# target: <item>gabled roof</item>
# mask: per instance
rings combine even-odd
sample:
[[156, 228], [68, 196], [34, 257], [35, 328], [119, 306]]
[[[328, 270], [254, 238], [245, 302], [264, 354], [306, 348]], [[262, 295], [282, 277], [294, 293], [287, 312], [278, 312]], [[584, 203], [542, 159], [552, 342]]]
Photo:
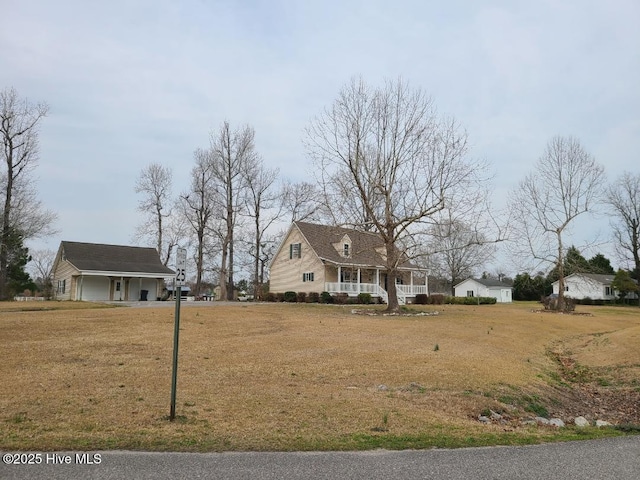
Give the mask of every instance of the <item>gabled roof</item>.
[[101, 272], [106, 272], [150, 274], [157, 274], [159, 277], [173, 275], [175, 272], [161, 263], [158, 253], [154, 248], [98, 244], [78, 242], [62, 241], [60, 247], [59, 255], [70, 263], [78, 270], [82, 272], [92, 271]]
[[[340, 265], [359, 266], [384, 266], [386, 262], [383, 256], [385, 245], [380, 235], [372, 232], [365, 232], [338, 226], [329, 226], [297, 221], [292, 226], [298, 228], [310, 246], [321, 260]], [[333, 245], [344, 240], [345, 234], [350, 238], [351, 246], [349, 257], [344, 257]], [[406, 268], [418, 268], [405, 261], [400, 266]]]
[[510, 285], [495, 279], [473, 278], [468, 278], [454, 286], [454, 288], [469, 280], [474, 281], [486, 287], [491, 288], [512, 288], [512, 285]]

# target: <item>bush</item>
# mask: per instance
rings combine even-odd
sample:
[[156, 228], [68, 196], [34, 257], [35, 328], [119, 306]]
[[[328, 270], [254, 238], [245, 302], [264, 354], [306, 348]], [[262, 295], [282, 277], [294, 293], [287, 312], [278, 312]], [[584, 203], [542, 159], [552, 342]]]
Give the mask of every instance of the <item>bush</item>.
[[338, 304], [343, 305], [348, 303], [349, 297], [347, 293], [337, 293], [337, 294], [333, 296], [334, 303]]
[[372, 298], [371, 294], [367, 293], [360, 293], [357, 299], [359, 304], [367, 304], [367, 305], [372, 303]]
[[325, 304], [329, 304], [333, 303], [333, 298], [329, 292], [323, 291], [320, 295], [320, 302]]
[[266, 301], [269, 302], [276, 302], [277, 300], [277, 295], [271, 292], [268, 292], [266, 296]]
[[429, 301], [428, 295], [424, 294], [417, 294], [415, 298], [415, 303], [420, 305], [424, 305], [428, 304], [428, 299]]
[[428, 299], [428, 303], [434, 305], [441, 305], [446, 302], [445, 301], [445, 296], [442, 294], [432, 294]]
[[461, 305], [486, 305], [498, 303], [496, 297], [462, 297], [448, 296], [444, 298], [444, 303], [448, 304]]
[[320, 300], [320, 294], [317, 292], [310, 292], [307, 296], [307, 302], [312, 303], [318, 303]]
[[297, 292], [297, 302], [300, 303], [305, 303], [307, 295], [306, 292]]
[[297, 296], [296, 292], [292, 291], [285, 291], [283, 295], [283, 300], [284, 302], [295, 303], [297, 300]]

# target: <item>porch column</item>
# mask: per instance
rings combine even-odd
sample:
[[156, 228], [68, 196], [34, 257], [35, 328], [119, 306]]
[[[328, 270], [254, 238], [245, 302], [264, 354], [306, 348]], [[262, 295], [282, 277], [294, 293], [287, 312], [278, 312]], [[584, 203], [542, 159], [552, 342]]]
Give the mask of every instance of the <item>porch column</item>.
[[376, 268], [376, 293], [379, 292], [380, 286], [379, 269]]
[[124, 278], [125, 277], [121, 276], [120, 285], [119, 298], [120, 296], [119, 301], [121, 301], [123, 300], [122, 296], [122, 292], [124, 287]]
[[139, 284], [138, 299], [141, 299], [142, 285], [142, 277], [140, 277], [139, 280]]
[[357, 292], [359, 295], [360, 291], [361, 275], [361, 270], [362, 269], [358, 268], [357, 273]]
[[341, 282], [342, 284], [341, 275], [341, 266], [338, 266], [338, 288], [338, 292], [340, 292], [342, 291]]
[[411, 270], [410, 273], [410, 294], [413, 294], [413, 270]]
[[429, 273], [425, 272], [425, 291], [427, 295], [429, 295], [428, 282], [428, 274]]
[[83, 285], [83, 276], [81, 273], [80, 278], [80, 283], [79, 294], [79, 298], [78, 300], [82, 301]]

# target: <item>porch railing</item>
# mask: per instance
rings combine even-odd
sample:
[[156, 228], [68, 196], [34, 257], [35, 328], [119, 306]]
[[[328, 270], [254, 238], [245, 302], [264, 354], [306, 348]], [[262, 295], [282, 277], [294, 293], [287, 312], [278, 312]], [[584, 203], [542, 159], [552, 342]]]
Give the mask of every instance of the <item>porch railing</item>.
[[[330, 293], [346, 293], [356, 295], [359, 293], [368, 293], [373, 295], [382, 296], [386, 294], [385, 290], [376, 284], [366, 283], [331, 282], [330, 282], [325, 284], [325, 290]], [[418, 294], [427, 294], [427, 285], [396, 285], [398, 295], [405, 297], [408, 296], [414, 296]]]

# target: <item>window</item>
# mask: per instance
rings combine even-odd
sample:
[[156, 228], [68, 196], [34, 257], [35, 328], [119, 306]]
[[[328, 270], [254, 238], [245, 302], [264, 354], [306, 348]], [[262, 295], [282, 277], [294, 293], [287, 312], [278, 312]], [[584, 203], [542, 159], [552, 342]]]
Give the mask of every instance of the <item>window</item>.
[[564, 291], [569, 291], [569, 287], [567, 284], [564, 288]]
[[313, 282], [314, 280], [314, 272], [310, 272], [306, 273], [303, 273], [303, 282]]
[[466, 296], [469, 297], [474, 297], [474, 291], [472, 290], [470, 290], [466, 292]]
[[350, 255], [350, 245], [346, 243], [343, 246], [343, 256], [345, 257], [349, 257]]
[[607, 286], [605, 288], [605, 294], [606, 296], [610, 296], [614, 294], [613, 293], [611, 287]]
[[291, 244], [290, 245], [290, 259], [301, 258], [301, 243], [293, 243]]
[[62, 294], [64, 294], [66, 290], [66, 279], [64, 280], [58, 280], [57, 285], [57, 293]]
[[119, 281], [117, 281], [115, 285], [115, 291], [120, 292], [121, 290], [121, 282]]

